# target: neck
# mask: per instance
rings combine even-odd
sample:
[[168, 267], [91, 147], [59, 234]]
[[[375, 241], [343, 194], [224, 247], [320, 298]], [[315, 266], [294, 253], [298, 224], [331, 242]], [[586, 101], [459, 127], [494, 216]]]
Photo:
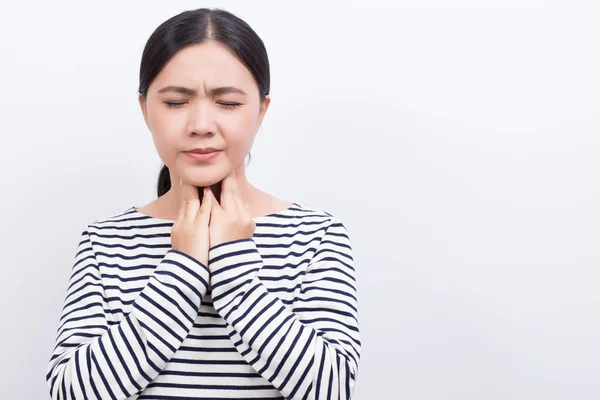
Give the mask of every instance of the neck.
[[[250, 209], [254, 209], [255, 204], [258, 198], [259, 190], [250, 184], [246, 178], [244, 164], [236, 169], [236, 178], [238, 189], [242, 198], [242, 201], [250, 206]], [[178, 213], [181, 202], [181, 191], [179, 185], [172, 185], [168, 192], [161, 196], [164, 210], [168, 210], [174, 217], [170, 219], [175, 219]], [[179, 182], [180, 177], [172, 173], [171, 174], [171, 182]], [[216, 198], [219, 203], [221, 198]]]

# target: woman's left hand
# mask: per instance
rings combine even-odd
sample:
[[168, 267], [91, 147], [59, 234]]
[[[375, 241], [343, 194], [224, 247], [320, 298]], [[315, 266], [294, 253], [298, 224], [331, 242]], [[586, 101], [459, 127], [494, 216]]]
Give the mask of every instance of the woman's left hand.
[[221, 183], [221, 197], [219, 203], [210, 190], [209, 196], [213, 196], [212, 202], [211, 215], [209, 225], [210, 248], [226, 242], [243, 239], [252, 238], [256, 227], [256, 225], [249, 212], [247, 205], [243, 202], [238, 188], [234, 169], [232, 172], [223, 179]]

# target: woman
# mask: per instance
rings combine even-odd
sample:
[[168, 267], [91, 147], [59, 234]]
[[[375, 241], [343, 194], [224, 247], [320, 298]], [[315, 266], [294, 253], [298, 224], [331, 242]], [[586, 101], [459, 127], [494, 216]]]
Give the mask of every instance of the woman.
[[140, 73], [139, 100], [142, 112], [164, 166], [159, 174], [158, 199], [142, 207], [130, 207], [119, 214], [87, 225], [81, 236], [58, 329], [56, 344], [46, 376], [52, 399], [229, 399], [233, 398], [350, 399], [357, 377], [361, 345], [359, 332], [355, 272], [349, 235], [343, 223], [329, 213], [282, 201], [252, 186], [246, 179], [244, 161], [270, 103], [269, 63], [263, 42], [245, 22], [224, 10], [201, 9], [182, 13], [162, 23], [150, 37], [143, 52]]

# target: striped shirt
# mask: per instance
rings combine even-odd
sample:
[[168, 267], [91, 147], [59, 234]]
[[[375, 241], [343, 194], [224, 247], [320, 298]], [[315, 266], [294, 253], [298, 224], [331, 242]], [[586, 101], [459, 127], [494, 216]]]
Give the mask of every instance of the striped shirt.
[[314, 210], [294, 203], [289, 209], [253, 219], [257, 225], [253, 237], [219, 244], [209, 248], [209, 267], [185, 253], [172, 249], [170, 233], [174, 221], [147, 216], [133, 206], [117, 215], [88, 224], [81, 234], [57, 331], [55, 346], [48, 365], [46, 378], [52, 399], [350, 399], [356, 382], [361, 348], [357, 304], [357, 289], [351, 244], [348, 232], [341, 220], [326, 212]]

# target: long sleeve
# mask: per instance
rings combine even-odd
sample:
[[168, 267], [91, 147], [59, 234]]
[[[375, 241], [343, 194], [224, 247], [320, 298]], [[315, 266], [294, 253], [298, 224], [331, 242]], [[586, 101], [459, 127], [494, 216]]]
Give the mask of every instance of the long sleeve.
[[264, 263], [253, 239], [245, 239], [222, 243], [209, 250], [209, 268], [211, 272], [212, 297], [214, 306], [232, 329], [232, 340], [243, 357], [287, 399], [350, 399], [356, 382], [361, 346], [358, 320], [357, 293], [354, 264], [349, 236], [342, 222], [332, 217], [306, 269], [299, 294], [292, 307], [286, 306], [279, 297], [268, 291], [257, 274]]
[[82, 233], [75, 257], [58, 329], [54, 350], [48, 365], [46, 378], [52, 400], [95, 399], [126, 399], [142, 391], [160, 372], [182, 343], [193, 324], [209, 282], [209, 272], [208, 267], [186, 254], [171, 248], [150, 275], [144, 287], [137, 295], [129, 313], [118, 323], [110, 324], [107, 315], [108, 306], [98, 264], [87, 227]]

